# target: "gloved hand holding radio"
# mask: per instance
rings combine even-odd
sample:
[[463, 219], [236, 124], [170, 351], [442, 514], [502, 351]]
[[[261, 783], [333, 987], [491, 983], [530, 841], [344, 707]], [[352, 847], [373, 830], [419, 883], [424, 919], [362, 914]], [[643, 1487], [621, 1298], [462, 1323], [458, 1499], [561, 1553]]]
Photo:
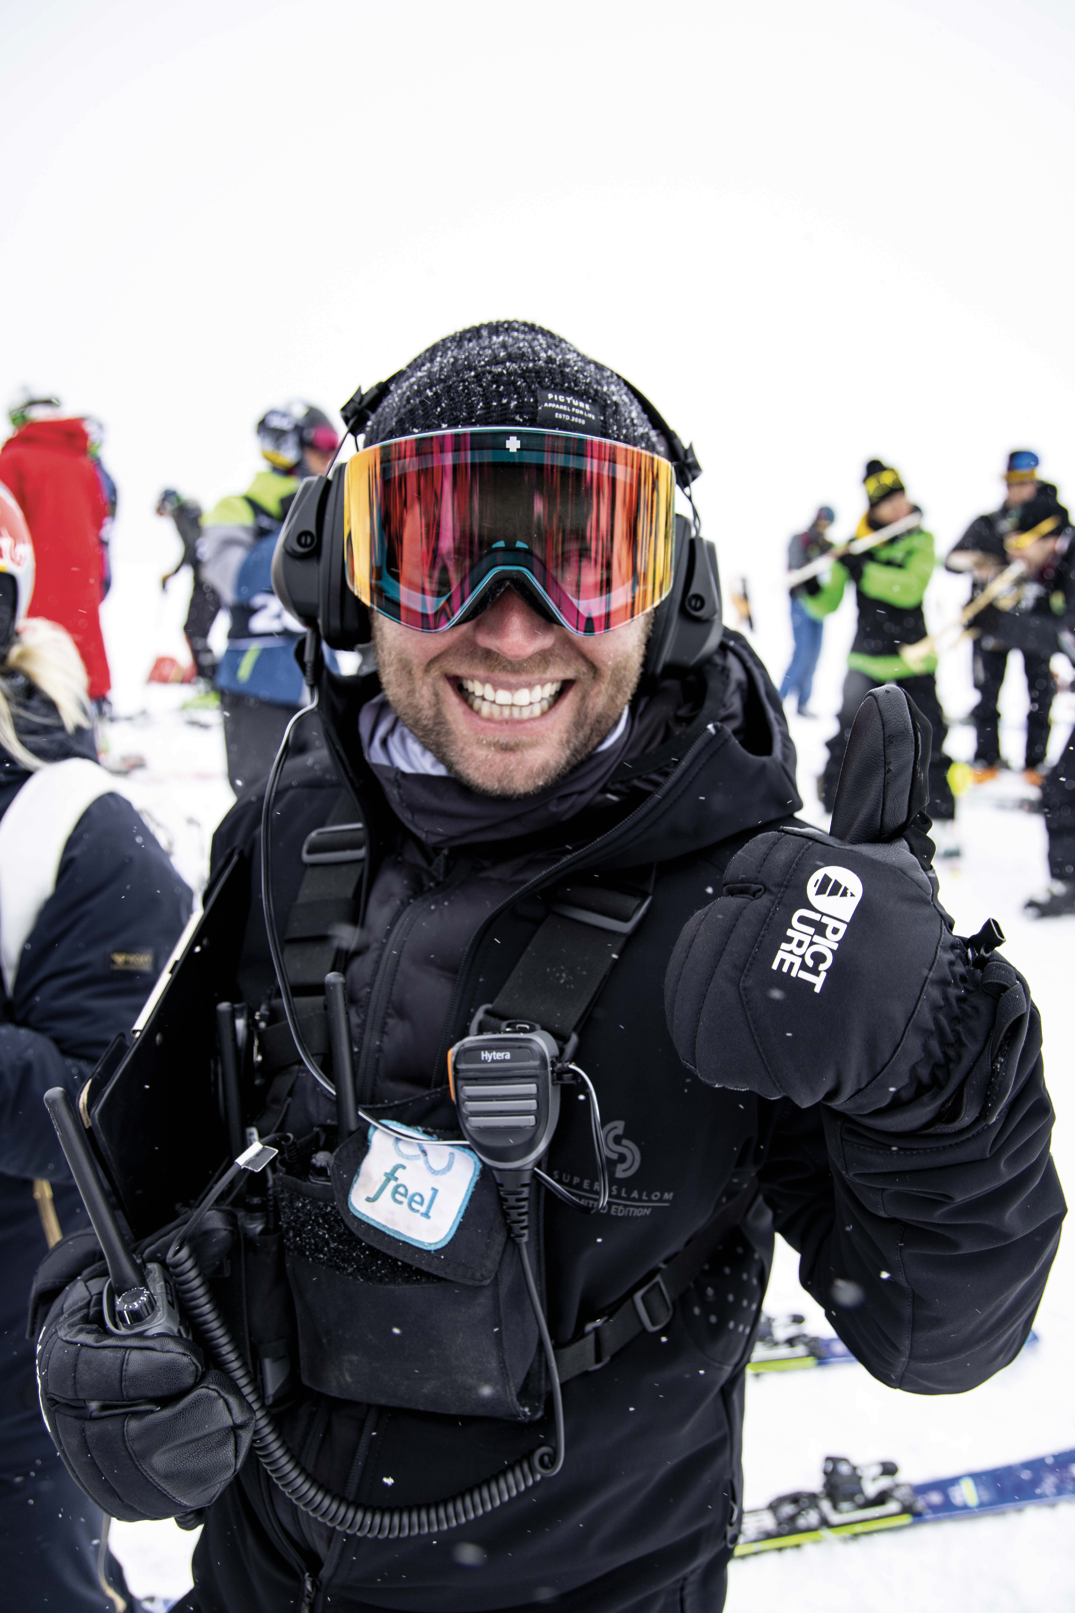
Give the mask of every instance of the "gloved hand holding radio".
[[102, 1301], [105, 1277], [80, 1275], [54, 1304], [39, 1339], [37, 1359], [41, 1403], [52, 1438], [74, 1479], [108, 1515], [127, 1521], [168, 1518], [209, 1505], [235, 1476], [249, 1451], [254, 1414], [229, 1378], [215, 1370], [206, 1370], [201, 1350], [190, 1340], [174, 1335], [114, 1335], [104, 1324]]
[[955, 1094], [963, 1086], [963, 1123], [987, 1103], [994, 1110], [1007, 1094], [992, 1083], [989, 1050], [1022, 1016], [1025, 1029], [1029, 995], [1012, 966], [986, 954], [1004, 937], [990, 924], [969, 943], [953, 934], [928, 872], [933, 847], [926, 837], [930, 727], [898, 684], [870, 691], [857, 714], [847, 748], [829, 835], [806, 827], [760, 834], [734, 857], [725, 871], [723, 895], [687, 924], [671, 957], [665, 986], [668, 1023], [680, 1056], [705, 1082], [807, 1107], [823, 1102], [881, 1125], [951, 1123]]

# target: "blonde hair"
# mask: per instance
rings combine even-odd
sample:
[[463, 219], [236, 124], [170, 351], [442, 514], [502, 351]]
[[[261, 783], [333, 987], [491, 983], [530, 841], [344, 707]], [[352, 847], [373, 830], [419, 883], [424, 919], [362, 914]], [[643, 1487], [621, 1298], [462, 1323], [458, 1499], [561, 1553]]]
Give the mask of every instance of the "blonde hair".
[[0, 668], [0, 746], [30, 771], [40, 770], [46, 763], [29, 751], [17, 737], [11, 696], [4, 674], [17, 673], [28, 679], [53, 702], [65, 730], [70, 734], [79, 728], [91, 728], [93, 720], [88, 693], [88, 677], [80, 655], [70, 635], [59, 625], [41, 618], [29, 618], [19, 626]]

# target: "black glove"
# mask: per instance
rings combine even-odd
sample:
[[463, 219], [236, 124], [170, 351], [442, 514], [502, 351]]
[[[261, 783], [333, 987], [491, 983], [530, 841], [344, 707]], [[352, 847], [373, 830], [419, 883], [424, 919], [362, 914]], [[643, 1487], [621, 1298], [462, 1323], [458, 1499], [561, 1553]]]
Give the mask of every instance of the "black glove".
[[727, 865], [722, 897], [693, 917], [674, 948], [665, 984], [668, 1024], [682, 1061], [707, 1082], [809, 1107], [823, 1100], [858, 1116], [910, 1101], [934, 1085], [943, 1088], [968, 1039], [976, 1045], [989, 1035], [995, 1015], [994, 998], [979, 994], [973, 947], [951, 933], [951, 921], [939, 906], [929, 868], [933, 848], [926, 835], [930, 728], [902, 688], [890, 685], [869, 692], [856, 717], [843, 764], [830, 835], [804, 826], [759, 835]]
[[168, 1518], [212, 1504], [238, 1471], [248, 1453], [253, 1431], [253, 1412], [229, 1378], [216, 1370], [205, 1370], [202, 1353], [192, 1341], [175, 1336], [116, 1336], [104, 1327], [102, 1304], [103, 1276], [78, 1277], [53, 1307], [43, 1329], [37, 1354], [40, 1400], [51, 1436], [73, 1479], [109, 1516], [126, 1521]]
[[854, 553], [848, 552], [840, 557], [840, 563], [854, 582], [858, 584], [861, 580], [865, 566], [872, 557], [870, 553]]

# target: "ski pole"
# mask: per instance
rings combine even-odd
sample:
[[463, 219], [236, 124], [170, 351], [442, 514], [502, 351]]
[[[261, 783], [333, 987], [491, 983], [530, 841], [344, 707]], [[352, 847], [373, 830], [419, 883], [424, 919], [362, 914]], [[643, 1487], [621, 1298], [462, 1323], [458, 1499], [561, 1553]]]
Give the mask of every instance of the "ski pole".
[[916, 511], [879, 530], [851, 540], [830, 550], [805, 566], [786, 574], [785, 583], [788, 588], [793, 588], [821, 573], [835, 560], [839, 560], [842, 555], [863, 553], [893, 538], [920, 526], [922, 518], [921, 511]]

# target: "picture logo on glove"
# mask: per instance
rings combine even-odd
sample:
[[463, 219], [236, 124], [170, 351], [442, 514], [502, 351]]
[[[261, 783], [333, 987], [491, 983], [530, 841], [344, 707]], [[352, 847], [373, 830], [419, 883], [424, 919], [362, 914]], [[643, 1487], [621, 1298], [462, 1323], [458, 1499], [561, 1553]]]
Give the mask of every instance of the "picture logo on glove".
[[816, 871], [808, 879], [806, 895], [812, 907], [796, 909], [771, 967], [811, 985], [816, 995], [821, 991], [834, 958], [863, 892], [861, 880], [851, 870], [831, 864]]
[[813, 873], [807, 883], [807, 894], [809, 902], [822, 914], [847, 923], [853, 914], [862, 896], [862, 885], [860, 879], [851, 871], [842, 867], [828, 866]]

